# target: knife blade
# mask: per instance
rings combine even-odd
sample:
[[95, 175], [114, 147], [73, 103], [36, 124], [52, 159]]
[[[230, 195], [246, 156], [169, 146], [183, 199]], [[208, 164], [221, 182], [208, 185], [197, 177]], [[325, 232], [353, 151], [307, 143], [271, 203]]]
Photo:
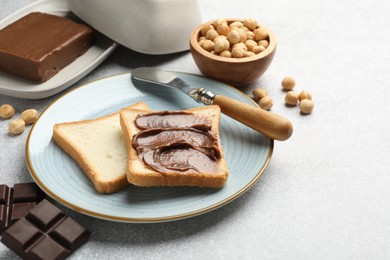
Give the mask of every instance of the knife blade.
[[141, 67], [131, 71], [131, 79], [135, 87], [139, 87], [144, 84], [163, 86], [176, 89], [188, 95], [196, 101], [208, 105], [217, 105], [221, 108], [221, 112], [234, 119], [259, 132], [272, 139], [281, 141], [286, 140], [292, 135], [293, 129], [291, 122], [285, 118], [279, 115], [242, 102], [240, 102], [224, 95], [219, 95], [212, 92], [205, 88], [196, 88], [192, 87], [185, 81], [171, 72], [166, 71], [150, 67]]

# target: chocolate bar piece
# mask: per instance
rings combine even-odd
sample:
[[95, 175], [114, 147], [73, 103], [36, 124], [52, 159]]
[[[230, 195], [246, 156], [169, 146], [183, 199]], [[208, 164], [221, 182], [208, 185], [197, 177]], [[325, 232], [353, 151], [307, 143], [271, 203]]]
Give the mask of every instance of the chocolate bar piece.
[[62, 211], [45, 199], [44, 199], [23, 217], [5, 231], [0, 241], [23, 259], [63, 259], [73, 252], [83, 243], [88, 239], [90, 232], [70, 217], [65, 215]]
[[28, 210], [32, 208], [44, 198], [44, 193], [40, 189], [35, 183], [19, 183], [21, 184], [16, 184], [11, 188], [4, 184], [0, 185], [0, 236], [5, 230], [5, 229], [14, 223], [28, 212]]
[[25, 16], [4, 28], [0, 32], [0, 70], [20, 77], [39, 82], [44, 82], [53, 76], [66, 66], [72, 62], [79, 56], [86, 52], [93, 42], [93, 30], [89, 27], [83, 24], [79, 24], [67, 18], [38, 12], [34, 12]]

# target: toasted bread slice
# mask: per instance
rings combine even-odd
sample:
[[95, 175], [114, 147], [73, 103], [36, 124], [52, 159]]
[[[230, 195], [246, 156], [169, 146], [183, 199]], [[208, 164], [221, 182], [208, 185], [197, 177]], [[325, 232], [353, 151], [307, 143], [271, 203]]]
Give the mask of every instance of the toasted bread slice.
[[[126, 170], [128, 158], [127, 150], [119, 120], [119, 111], [112, 114], [95, 119], [55, 124], [53, 128], [53, 139], [61, 148], [75, 160], [92, 182], [96, 190], [100, 193], [112, 193], [128, 185], [126, 177]], [[132, 108], [147, 109], [147, 104], [140, 102], [128, 107]]]
[[126, 143], [127, 143], [129, 158], [127, 169], [127, 176], [128, 182], [138, 186], [186, 186], [209, 187], [222, 187], [226, 182], [228, 175], [228, 169], [223, 155], [223, 151], [219, 134], [220, 110], [219, 106], [203, 106], [205, 107], [194, 108], [186, 110], [198, 116], [206, 118], [211, 122], [211, 132], [217, 139], [217, 144], [218, 148], [221, 152], [221, 158], [217, 160], [217, 166], [215, 171], [205, 172], [186, 173], [184, 174], [178, 171], [176, 172], [159, 172], [147, 166], [139, 156], [137, 150], [132, 147], [132, 140], [134, 135], [141, 131], [135, 124], [135, 120], [138, 115], [153, 112], [149, 110], [142, 110], [130, 108], [122, 109], [120, 112], [120, 123], [123, 130]]

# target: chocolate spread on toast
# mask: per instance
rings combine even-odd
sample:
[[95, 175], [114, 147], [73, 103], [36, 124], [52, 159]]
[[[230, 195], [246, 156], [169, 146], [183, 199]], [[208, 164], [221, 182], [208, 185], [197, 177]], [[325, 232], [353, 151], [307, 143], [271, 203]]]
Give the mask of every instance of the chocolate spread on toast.
[[185, 173], [204, 172], [215, 172], [217, 162], [221, 157], [221, 152], [218, 147], [217, 139], [211, 132], [211, 125], [208, 120], [185, 111], [164, 111], [140, 115], [135, 119], [135, 124], [141, 131], [134, 136], [132, 144], [145, 164], [154, 170], [162, 173], [175, 172]]

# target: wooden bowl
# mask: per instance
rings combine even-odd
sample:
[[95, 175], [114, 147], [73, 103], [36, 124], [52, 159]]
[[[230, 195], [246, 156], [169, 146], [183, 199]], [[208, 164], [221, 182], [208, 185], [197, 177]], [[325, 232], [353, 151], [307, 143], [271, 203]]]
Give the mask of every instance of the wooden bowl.
[[[262, 28], [266, 28], [268, 31], [268, 39], [269, 44], [267, 48], [260, 53], [250, 57], [236, 58], [222, 57], [207, 51], [200, 46], [198, 40], [201, 35], [200, 31], [203, 26], [214, 22], [214, 20], [205, 23], [193, 30], [190, 37], [190, 47], [191, 53], [196, 64], [200, 71], [207, 77], [230, 84], [237, 87], [241, 87], [253, 83], [261, 76], [262, 76], [272, 62], [276, 49], [276, 39], [271, 30], [261, 25]], [[244, 21], [241, 19], [225, 19], [229, 23], [236, 21]]]

